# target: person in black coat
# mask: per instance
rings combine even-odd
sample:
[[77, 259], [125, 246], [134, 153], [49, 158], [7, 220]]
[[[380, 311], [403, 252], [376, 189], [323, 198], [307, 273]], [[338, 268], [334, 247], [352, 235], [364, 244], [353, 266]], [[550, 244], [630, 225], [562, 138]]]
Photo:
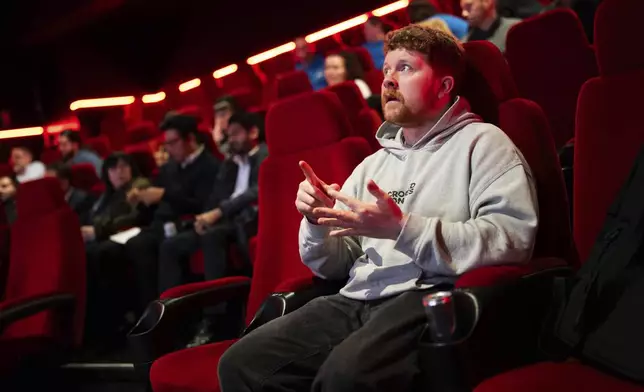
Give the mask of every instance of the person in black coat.
[[[196, 216], [193, 228], [165, 240], [161, 246], [159, 272], [159, 286], [160, 292], [188, 282], [188, 262], [192, 254], [199, 249], [203, 250], [206, 281], [224, 277], [226, 273], [229, 246], [235, 243], [244, 259], [246, 268], [241, 273], [250, 274], [250, 259], [248, 253], [248, 238], [257, 233], [257, 208], [259, 167], [268, 154], [266, 144], [258, 143], [259, 129], [255, 118], [252, 114], [236, 113], [231, 116], [227, 130], [227, 137], [230, 155], [222, 164], [209, 197], [203, 208], [202, 213]], [[195, 345], [208, 340], [211, 317], [207, 317], [204, 322]], [[220, 314], [222, 309], [218, 308], [206, 313], [212, 316]]]
[[164, 146], [170, 157], [169, 161], [161, 167], [158, 175], [152, 186], [145, 188], [134, 188], [126, 195], [130, 203], [156, 207], [151, 225], [143, 229], [140, 234], [130, 239], [126, 244], [126, 249], [129, 260], [133, 263], [139, 294], [139, 306], [141, 311], [152, 301], [156, 299], [158, 294], [157, 284], [159, 248], [166, 235], [166, 228], [180, 226], [185, 218], [194, 216], [202, 212], [202, 208], [208, 197], [221, 163], [198, 143], [198, 123], [196, 118], [186, 115], [170, 115], [160, 125], [165, 137]]
[[64, 194], [65, 199], [70, 207], [78, 216], [81, 222], [85, 221], [96, 199], [83, 190], [76, 188], [71, 185], [72, 172], [70, 166], [61, 162], [56, 162], [47, 166], [46, 173], [46, 177], [56, 177], [59, 181]]

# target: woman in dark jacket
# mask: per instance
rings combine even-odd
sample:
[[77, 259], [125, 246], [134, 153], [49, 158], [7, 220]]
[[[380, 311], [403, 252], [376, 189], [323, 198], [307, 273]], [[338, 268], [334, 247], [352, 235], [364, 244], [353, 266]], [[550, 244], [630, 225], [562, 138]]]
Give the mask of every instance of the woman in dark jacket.
[[123, 327], [124, 318], [127, 308], [129, 293], [126, 288], [128, 264], [124, 246], [109, 240], [110, 236], [131, 227], [147, 225], [150, 215], [141, 209], [128, 203], [126, 196], [128, 191], [135, 187], [139, 188], [149, 186], [149, 181], [139, 176], [139, 172], [131, 157], [123, 152], [117, 152], [110, 155], [104, 162], [102, 169], [102, 177], [106, 190], [94, 205], [81, 231], [86, 244], [87, 266], [87, 292], [86, 337], [90, 345], [99, 344], [113, 344], [111, 337], [118, 338], [123, 337], [119, 328]]

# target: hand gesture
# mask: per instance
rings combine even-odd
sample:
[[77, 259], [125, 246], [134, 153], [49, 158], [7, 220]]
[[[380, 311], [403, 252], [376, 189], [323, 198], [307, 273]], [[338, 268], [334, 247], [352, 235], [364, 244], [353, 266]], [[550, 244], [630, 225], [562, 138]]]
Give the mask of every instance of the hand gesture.
[[138, 196], [140, 201], [144, 203], [147, 207], [148, 206], [160, 203], [165, 191], [163, 188], [155, 187], [147, 187], [149, 188], [142, 189], [138, 191]]
[[328, 190], [328, 196], [339, 201], [347, 206], [351, 210], [341, 210], [330, 208], [326, 206], [314, 208], [313, 215], [317, 220], [318, 224], [335, 227], [330, 233], [331, 236], [361, 236], [375, 238], [395, 240], [399, 235], [405, 222], [405, 217], [401, 210], [391, 197], [379, 187], [374, 181], [370, 180], [367, 186], [368, 191], [377, 199], [375, 204], [366, 203], [349, 196], [345, 195], [334, 189]]
[[82, 226], [81, 229], [81, 234], [83, 238], [84, 241], [87, 242], [91, 241], [95, 239], [95, 230], [93, 226]]
[[219, 208], [206, 212], [196, 216], [194, 226], [195, 230], [199, 235], [203, 235], [206, 232], [207, 228], [215, 224], [223, 216], [221, 211]]
[[328, 185], [320, 180], [314, 172], [310, 165], [304, 161], [300, 161], [299, 164], [305, 178], [299, 185], [295, 203], [296, 209], [312, 223], [316, 223], [316, 219], [313, 213], [314, 208], [325, 207], [332, 208], [334, 204], [334, 199], [328, 195], [330, 191], [339, 191], [340, 187], [338, 184], [334, 184]]

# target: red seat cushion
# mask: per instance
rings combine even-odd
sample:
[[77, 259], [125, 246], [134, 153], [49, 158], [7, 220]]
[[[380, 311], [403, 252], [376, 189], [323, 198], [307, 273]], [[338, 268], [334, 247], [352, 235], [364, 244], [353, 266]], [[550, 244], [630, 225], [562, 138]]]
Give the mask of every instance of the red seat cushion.
[[644, 387], [627, 382], [602, 373], [590, 367], [575, 362], [559, 363], [546, 362], [512, 371], [492, 378], [485, 381], [476, 388], [474, 392], [571, 392], [575, 391], [584, 392], [606, 392], [610, 391], [621, 392], [644, 392]]
[[220, 391], [217, 370], [218, 361], [226, 350], [238, 340], [235, 339], [201, 346], [169, 354], [153, 363], [150, 373], [151, 384], [154, 391], [173, 392], [189, 391], [194, 392], [213, 392]]
[[55, 345], [54, 341], [45, 337], [25, 337], [27, 338], [5, 339], [0, 339], [0, 376], [8, 375], [21, 366], [27, 360], [35, 358], [40, 354], [51, 353]]

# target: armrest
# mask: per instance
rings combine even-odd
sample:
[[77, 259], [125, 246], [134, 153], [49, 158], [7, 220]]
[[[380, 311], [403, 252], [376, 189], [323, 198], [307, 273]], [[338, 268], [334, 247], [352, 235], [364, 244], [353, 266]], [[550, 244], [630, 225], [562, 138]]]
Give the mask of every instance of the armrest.
[[[244, 335], [272, 320], [294, 311], [313, 299], [323, 296], [337, 294], [346, 283], [345, 281], [329, 281], [315, 277], [309, 276], [291, 279], [282, 283], [276, 288], [281, 292], [274, 293], [264, 301], [245, 330], [243, 334]], [[288, 288], [292, 289], [288, 291], [280, 291]]]
[[552, 277], [573, 272], [565, 260], [558, 258], [539, 258], [534, 259], [527, 263], [521, 263], [504, 265], [481, 267], [465, 273], [459, 277], [455, 285], [459, 288], [468, 287], [481, 287], [508, 284], [523, 279], [528, 279], [547, 276]]
[[129, 343], [137, 358], [137, 363], [141, 364], [150, 363], [160, 356], [181, 348], [188, 338], [191, 315], [200, 314], [201, 310], [206, 307], [233, 300], [245, 303], [250, 289], [250, 279], [246, 277], [228, 277], [211, 281], [201, 282], [175, 287], [163, 293], [160, 299], [150, 303], [134, 327], [128, 334]]
[[510, 280], [502, 273], [504, 284], [453, 289], [452, 293], [454, 298], [457, 324], [455, 335], [449, 343], [435, 343], [425, 334], [421, 340], [420, 365], [427, 384], [449, 390], [459, 391], [466, 390], [461, 386], [452, 385], [458, 380], [467, 379], [471, 388], [485, 379], [508, 370], [535, 362], [541, 359], [542, 355], [539, 349], [539, 342], [541, 331], [552, 301], [555, 278], [569, 273], [569, 269], [556, 267], [552, 263], [553, 268], [546, 268], [522, 275], [518, 279]]
[[67, 312], [73, 312], [75, 305], [75, 296], [71, 294], [62, 292], [52, 292], [32, 296], [19, 298], [0, 302], [0, 332], [7, 326], [14, 322], [31, 316], [47, 310], [62, 309]]

